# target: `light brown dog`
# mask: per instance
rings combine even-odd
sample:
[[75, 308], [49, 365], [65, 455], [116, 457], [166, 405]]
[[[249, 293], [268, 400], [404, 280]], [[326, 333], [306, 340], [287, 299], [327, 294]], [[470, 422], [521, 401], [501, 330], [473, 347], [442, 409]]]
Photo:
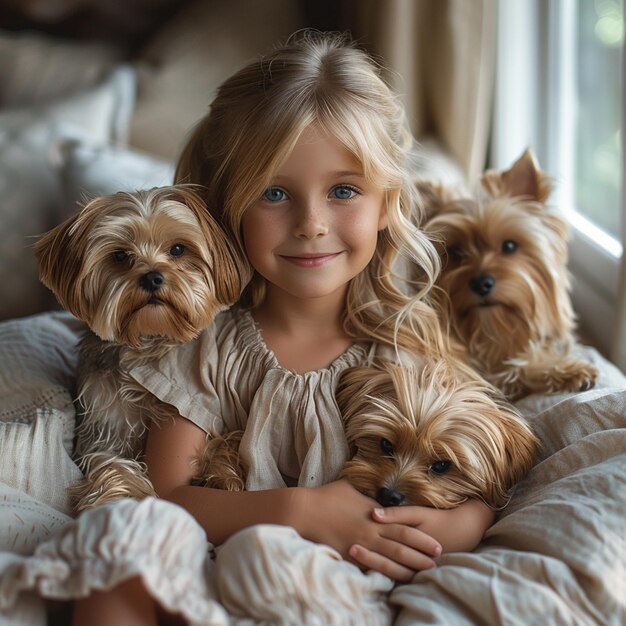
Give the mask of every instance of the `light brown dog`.
[[512, 400], [534, 392], [584, 391], [595, 384], [598, 372], [594, 366], [573, 356], [575, 320], [570, 298], [570, 282], [567, 269], [567, 223], [546, 204], [552, 187], [550, 180], [539, 168], [531, 151], [527, 150], [510, 169], [502, 172], [488, 171], [483, 175], [478, 193], [472, 197], [441, 185], [424, 182], [418, 184], [427, 206], [428, 219], [424, 228], [438, 242], [443, 268], [437, 284], [444, 297], [443, 308], [449, 311], [449, 324], [456, 336], [467, 348], [472, 365]]
[[209, 214], [204, 203], [191, 186], [170, 186], [132, 193], [119, 193], [94, 199], [77, 214], [42, 237], [34, 246], [42, 282], [54, 292], [61, 305], [86, 323], [89, 329], [81, 343], [78, 378], [78, 398], [83, 410], [77, 424], [75, 454], [85, 479], [72, 490], [76, 512], [122, 497], [142, 497], [155, 494], [141, 462], [147, 429], [151, 423], [164, 419], [163, 404], [134, 381], [128, 372], [134, 367], [161, 356], [178, 344], [191, 340], [213, 321], [216, 312], [236, 302], [245, 283], [246, 270], [239, 263], [219, 225]]
[[337, 390], [337, 402], [343, 416], [348, 441], [353, 455], [340, 474], [356, 488], [385, 506], [416, 505], [451, 508], [469, 499], [479, 499], [496, 510], [508, 502], [511, 489], [531, 468], [534, 463], [537, 440], [523, 418], [487, 382], [459, 380], [444, 362], [424, 365], [420, 370], [388, 364], [376, 369], [361, 367], [351, 368], [342, 373]]

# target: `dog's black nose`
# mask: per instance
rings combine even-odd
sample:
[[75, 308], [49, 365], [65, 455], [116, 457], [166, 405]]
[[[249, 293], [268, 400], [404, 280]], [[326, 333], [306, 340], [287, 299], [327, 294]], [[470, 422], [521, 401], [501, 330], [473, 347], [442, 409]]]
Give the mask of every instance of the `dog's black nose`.
[[479, 296], [483, 297], [489, 294], [495, 285], [496, 281], [492, 275], [485, 273], [481, 273], [472, 278], [469, 282], [470, 289]]
[[160, 272], [156, 271], [152, 271], [145, 274], [140, 278], [139, 283], [140, 287], [146, 291], [151, 292], [156, 291], [162, 287], [164, 283], [164, 277]]
[[376, 499], [378, 503], [385, 507], [392, 506], [397, 506], [401, 504], [405, 500], [405, 496], [397, 490], [393, 489], [389, 489], [385, 487], [381, 487], [378, 491], [376, 495]]

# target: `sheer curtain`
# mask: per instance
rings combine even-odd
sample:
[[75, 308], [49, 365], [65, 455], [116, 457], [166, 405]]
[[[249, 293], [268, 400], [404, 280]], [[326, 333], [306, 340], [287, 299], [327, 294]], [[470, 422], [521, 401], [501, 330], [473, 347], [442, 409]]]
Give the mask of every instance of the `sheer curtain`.
[[618, 291], [618, 300], [615, 339], [614, 346], [610, 357], [626, 373], [626, 134], [624, 127], [626, 123], [626, 45], [622, 44], [622, 70], [621, 83], [622, 102], [621, 137], [622, 159], [622, 202], [621, 225], [621, 238], [623, 251], [620, 266], [620, 277]]
[[348, 0], [343, 3], [344, 19], [355, 37], [381, 59], [390, 72], [388, 79], [402, 96], [416, 137], [434, 136], [459, 164], [470, 179], [474, 179], [485, 167], [492, 108], [492, 95], [495, 66], [497, 0]]
[[623, 371], [626, 372], [626, 270], [624, 257], [622, 257], [621, 264], [621, 275], [619, 297], [617, 312], [616, 338], [612, 352], [609, 356], [614, 363]]

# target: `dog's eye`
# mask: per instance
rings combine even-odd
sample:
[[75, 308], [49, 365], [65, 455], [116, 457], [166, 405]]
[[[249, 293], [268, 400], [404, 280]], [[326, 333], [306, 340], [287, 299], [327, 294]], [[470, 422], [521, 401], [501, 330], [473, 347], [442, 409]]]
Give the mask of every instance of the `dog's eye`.
[[122, 250], [117, 250], [113, 252], [113, 257], [115, 261], [119, 263], [123, 262], [127, 259], [129, 255], [126, 251]]
[[385, 438], [381, 438], [380, 443], [380, 447], [382, 451], [385, 456], [393, 456], [394, 452], [394, 447], [392, 443], [388, 440]]
[[446, 248], [447, 254], [449, 258], [457, 262], [462, 260], [463, 256], [463, 252], [460, 247], [455, 245], [451, 245]]
[[177, 244], [173, 246], [172, 246], [169, 252], [170, 255], [174, 257], [178, 257], [182, 256], [185, 250], [185, 247], [181, 244]]
[[502, 244], [502, 248], [501, 248], [503, 253], [508, 254], [514, 253], [518, 248], [518, 243], [512, 240], [505, 240]]
[[447, 460], [440, 460], [435, 462], [430, 466], [430, 470], [435, 474], [440, 475], [447, 473], [453, 465], [451, 461]]

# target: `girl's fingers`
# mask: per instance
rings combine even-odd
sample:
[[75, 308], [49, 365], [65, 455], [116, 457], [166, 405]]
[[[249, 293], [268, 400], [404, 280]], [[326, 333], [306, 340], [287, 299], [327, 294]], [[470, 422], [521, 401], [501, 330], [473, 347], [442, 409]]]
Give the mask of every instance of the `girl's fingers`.
[[394, 524], [380, 528], [380, 536], [407, 547], [412, 550], [435, 558], [441, 555], [442, 551], [442, 547], [434, 538], [420, 530], [411, 526], [400, 524]]
[[378, 553], [372, 551], [355, 543], [349, 550], [350, 557], [359, 565], [364, 569], [376, 571], [385, 575], [393, 580], [400, 582], [408, 582], [412, 579], [416, 572]]
[[390, 524], [389, 523], [417, 525], [423, 521], [423, 508], [412, 506], [399, 506], [397, 507], [374, 508], [373, 513], [373, 519], [378, 522]]
[[[407, 527], [398, 527], [399, 533], [392, 533], [388, 536], [380, 536], [380, 546], [376, 546], [376, 550], [391, 560], [415, 571], [426, 569], [434, 568], [436, 565], [432, 558], [423, 550], [421, 546], [424, 542], [421, 538], [409, 537], [410, 531], [416, 531]], [[427, 537], [430, 543], [433, 540], [429, 537]]]
[[[393, 563], [394, 570], [394, 574], [393, 578], [397, 580], [404, 580], [405, 579], [396, 577], [406, 575], [406, 569], [414, 573], [421, 570], [432, 568], [436, 566], [435, 562], [427, 555], [420, 550], [413, 547], [410, 542], [411, 538], [407, 537], [407, 533], [398, 533], [394, 536], [385, 537], [381, 535], [376, 545], [371, 547], [375, 550], [368, 550], [364, 553], [370, 561], [375, 558], [376, 567], [366, 564], [369, 567], [381, 571], [377, 566], [384, 566], [387, 570], [390, 566], [389, 563]], [[361, 549], [366, 550], [362, 545], [358, 544]], [[378, 557], [371, 556], [378, 555]]]

